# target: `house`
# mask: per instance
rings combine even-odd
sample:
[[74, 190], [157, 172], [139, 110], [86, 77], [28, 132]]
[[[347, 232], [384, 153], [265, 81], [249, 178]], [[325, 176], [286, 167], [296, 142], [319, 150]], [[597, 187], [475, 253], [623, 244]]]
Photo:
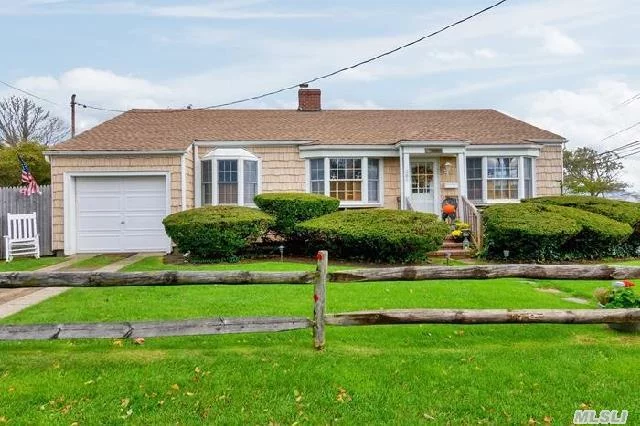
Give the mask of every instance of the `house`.
[[170, 250], [171, 246], [160, 221], [167, 214], [207, 204], [232, 204], [252, 206], [254, 195], [262, 192], [295, 191], [325, 194], [340, 199], [343, 208], [379, 207], [409, 209], [439, 214], [445, 196], [480, 204], [515, 202], [522, 198], [560, 194], [562, 174], [562, 152], [565, 138], [493, 110], [322, 110], [320, 90], [302, 87], [298, 91], [299, 110], [130, 110], [56, 146], [46, 153], [51, 164], [53, 248], [69, 254], [85, 252], [124, 252]]

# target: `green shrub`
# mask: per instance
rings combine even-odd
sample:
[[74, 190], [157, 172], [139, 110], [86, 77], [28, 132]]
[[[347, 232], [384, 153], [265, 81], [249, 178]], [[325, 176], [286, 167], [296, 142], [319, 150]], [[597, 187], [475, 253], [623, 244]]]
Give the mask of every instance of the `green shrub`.
[[255, 204], [263, 211], [273, 216], [275, 220], [275, 224], [272, 229], [283, 236], [291, 237], [294, 232], [295, 225], [304, 221], [337, 211], [339, 204], [339, 200], [322, 195], [302, 193], [269, 193], [257, 195], [254, 199]]
[[509, 250], [509, 258], [517, 260], [542, 260], [557, 259], [561, 257], [563, 245], [581, 231], [582, 227], [574, 220], [570, 218], [564, 218], [556, 213], [547, 211], [544, 206], [533, 204], [501, 204], [487, 207], [483, 213], [485, 240], [483, 251], [485, 257], [492, 259], [503, 259], [503, 250]]
[[582, 196], [574, 195], [570, 196], [542, 197], [526, 200], [531, 203], [540, 203], [550, 205], [558, 205], [568, 207], [573, 207], [585, 211], [602, 215], [619, 222], [625, 223], [631, 226], [634, 231], [630, 238], [617, 250], [617, 255], [622, 256], [637, 256], [640, 249], [640, 204], [636, 203], [607, 199], [598, 197]]
[[177, 213], [167, 216], [163, 221], [167, 233], [178, 247], [181, 252], [190, 254], [195, 259], [233, 260], [238, 258], [247, 247], [266, 232], [273, 223], [272, 217], [256, 209], [244, 207], [224, 206], [207, 206]]
[[618, 255], [625, 242], [633, 232], [629, 225], [615, 221], [600, 215], [567, 207], [537, 203], [525, 203], [521, 204], [506, 204], [491, 206], [485, 209], [483, 213], [485, 228], [485, 241], [484, 254], [487, 258], [504, 259], [504, 250], [509, 250], [509, 258], [516, 260], [533, 260], [537, 261], [583, 259], [591, 259]]
[[602, 215], [619, 222], [625, 223], [637, 229], [640, 223], [640, 204], [636, 203], [607, 199], [598, 197], [582, 196], [557, 196], [553, 197], [542, 197], [524, 200], [529, 203], [539, 203], [557, 205], [576, 208], [582, 210]]
[[307, 245], [310, 251], [329, 249], [330, 255], [337, 258], [389, 263], [411, 263], [425, 261], [428, 252], [438, 249], [449, 231], [449, 226], [438, 220], [437, 215], [414, 212], [383, 209], [368, 209], [364, 210], [349, 210], [337, 212], [300, 223], [295, 229], [307, 240]]
[[582, 228], [580, 232], [563, 246], [563, 251], [568, 258], [585, 259], [596, 259], [620, 255], [624, 255], [624, 244], [632, 234], [633, 230], [631, 226], [625, 223], [618, 222], [602, 215], [574, 208], [553, 205], [545, 206], [548, 211], [557, 213], [563, 217], [575, 220]]

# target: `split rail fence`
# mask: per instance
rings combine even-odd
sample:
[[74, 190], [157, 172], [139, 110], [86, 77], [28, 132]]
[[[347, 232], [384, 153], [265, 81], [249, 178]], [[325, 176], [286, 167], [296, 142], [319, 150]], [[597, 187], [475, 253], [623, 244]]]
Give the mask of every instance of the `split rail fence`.
[[270, 332], [312, 328], [315, 348], [320, 349], [325, 346], [325, 325], [342, 326], [396, 324], [475, 324], [538, 323], [563, 324], [640, 323], [640, 309], [526, 309], [520, 310], [498, 309], [405, 309], [364, 311], [330, 314], [326, 314], [326, 286], [328, 282], [350, 283], [382, 281], [450, 279], [453, 286], [458, 279], [484, 279], [504, 277], [558, 279], [620, 279], [640, 277], [640, 267], [597, 265], [482, 265], [455, 267], [433, 266], [359, 269], [328, 273], [328, 252], [322, 251], [317, 254], [317, 272], [256, 272], [234, 271], [209, 272], [175, 271], [113, 273], [85, 272], [24, 272], [0, 273], [0, 288], [31, 288], [57, 286], [72, 287], [178, 286], [185, 285], [244, 285], [263, 284], [314, 285], [313, 302], [313, 317], [254, 317], [189, 319], [185, 320], [65, 324], [0, 325], [0, 340], [95, 338], [126, 338], [225, 334], [234, 333]]

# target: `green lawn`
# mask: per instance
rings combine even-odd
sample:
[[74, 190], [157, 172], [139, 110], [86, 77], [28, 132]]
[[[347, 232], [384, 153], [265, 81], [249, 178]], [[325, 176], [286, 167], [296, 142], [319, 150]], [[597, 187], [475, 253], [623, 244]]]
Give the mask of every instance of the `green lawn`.
[[68, 259], [64, 257], [49, 256], [36, 259], [32, 257], [16, 257], [10, 262], [0, 261], [0, 272], [29, 271], [36, 270], [48, 266], [58, 264]]
[[611, 280], [607, 281], [587, 280], [581, 281], [559, 280], [536, 280], [534, 285], [540, 288], [555, 288], [564, 292], [568, 295], [593, 300], [594, 304], [596, 303], [593, 297], [594, 290], [599, 287], [610, 288], [613, 281]]
[[[575, 410], [585, 403], [595, 409], [628, 409], [630, 425], [639, 422], [640, 403], [635, 392], [640, 375], [636, 367], [640, 353], [640, 336], [616, 334], [603, 326], [547, 325], [418, 325], [414, 326], [330, 327], [327, 331], [327, 348], [322, 352], [313, 351], [310, 330], [279, 333], [147, 339], [141, 347], [128, 341], [96, 340], [0, 343], [0, 418], [11, 424], [116, 424], [124, 421], [134, 424], [335, 424], [526, 424], [532, 418], [542, 424], [545, 416], [553, 417], [553, 424], [570, 424]], [[311, 315], [313, 286], [257, 285], [253, 286], [204, 286], [137, 288], [74, 289], [2, 321], [9, 323], [159, 319], [216, 316], [283, 315]], [[327, 312], [385, 308], [440, 307], [547, 308], [582, 308], [553, 294], [538, 292], [526, 279], [329, 284]]]
[[[189, 264], [180, 264], [164, 263], [162, 256], [148, 256], [137, 262], [123, 268], [121, 272], [146, 271], [171, 270], [219, 271], [229, 271], [234, 270], [257, 271], [275, 272], [290, 271], [313, 271], [317, 268], [315, 260], [310, 259], [306, 261], [301, 260], [297, 261], [286, 260], [283, 262], [276, 260], [246, 260], [236, 263]], [[328, 268], [332, 271], [350, 269], [356, 267], [350, 264], [334, 264]]]
[[83, 259], [78, 261], [65, 268], [65, 270], [93, 270], [98, 269], [118, 261], [127, 257], [127, 255], [121, 254], [102, 254]]

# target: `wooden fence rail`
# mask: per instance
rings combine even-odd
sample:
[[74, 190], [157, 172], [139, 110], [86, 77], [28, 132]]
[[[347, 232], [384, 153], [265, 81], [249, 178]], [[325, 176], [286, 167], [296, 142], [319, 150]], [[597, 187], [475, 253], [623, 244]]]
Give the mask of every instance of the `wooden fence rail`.
[[[277, 284], [312, 284], [317, 278], [317, 272], [259, 272], [237, 271], [162, 271], [140, 272], [36, 272], [14, 272], [0, 273], [0, 288], [47, 287], [111, 287], [134, 286], [224, 285]], [[512, 265], [479, 265], [452, 267], [444, 266], [415, 266], [388, 268], [377, 268], [346, 270], [335, 272], [321, 272], [328, 282], [358, 282], [447, 279], [455, 280], [468, 279], [515, 278], [544, 279], [581, 279], [602, 280], [635, 278], [640, 277], [640, 266], [580, 265], [545, 265], [516, 264]]]
[[301, 317], [265, 317], [215, 318], [162, 321], [66, 324], [0, 325], [0, 340], [56, 339], [79, 338], [124, 338], [205, 335], [233, 333], [268, 332], [313, 328], [314, 347], [321, 350], [325, 344], [325, 325], [342, 326], [394, 324], [501, 324], [519, 323], [588, 324], [640, 323], [640, 309], [579, 309], [575, 310], [547, 309], [514, 310], [502, 309], [421, 309], [368, 311], [326, 314], [326, 281], [345, 282], [403, 280], [457, 279], [510, 277], [560, 279], [620, 279], [640, 276], [640, 267], [621, 267], [602, 265], [481, 265], [466, 267], [412, 267], [363, 269], [328, 273], [328, 252], [322, 251], [317, 254], [317, 272], [280, 272], [274, 273], [230, 271], [214, 272], [168, 271], [123, 273], [67, 272], [40, 273], [34, 272], [0, 273], [0, 288], [45, 287], [49, 286], [88, 287], [187, 285], [213, 285], [278, 284], [301, 285], [314, 283], [313, 304], [313, 319]]
[[[36, 213], [40, 240], [40, 250], [42, 255], [52, 255], [51, 188], [48, 184], [40, 186], [41, 194], [35, 194], [29, 197], [25, 196], [20, 193], [20, 187], [4, 187], [0, 188], [0, 237], [7, 235], [7, 213]], [[4, 241], [0, 246], [0, 257], [4, 258], [5, 252]]]
[[410, 309], [408, 310], [387, 310], [352, 312], [328, 315], [325, 320], [328, 325], [369, 325], [392, 324], [501, 324], [524, 323], [577, 324], [618, 323], [640, 322], [640, 309], [588, 309], [572, 310], [550, 309], [513, 310], [505, 309]]

